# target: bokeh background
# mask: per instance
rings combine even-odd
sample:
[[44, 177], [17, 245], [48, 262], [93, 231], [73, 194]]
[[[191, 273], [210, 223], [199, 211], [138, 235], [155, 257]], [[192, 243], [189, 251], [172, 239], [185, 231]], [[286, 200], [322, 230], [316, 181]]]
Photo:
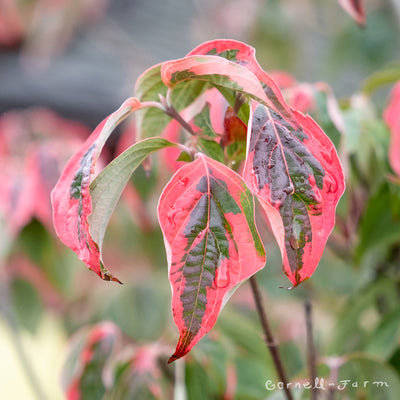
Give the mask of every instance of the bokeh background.
[[[366, 26], [362, 29], [345, 13], [336, 0], [112, 0], [32, 0], [28, 1], [0, 0], [0, 165], [2, 173], [0, 232], [0, 399], [62, 399], [74, 368], [64, 367], [78, 336], [102, 321], [113, 321], [121, 331], [125, 348], [156, 342], [162, 358], [173, 347], [176, 337], [169, 306], [170, 297], [164, 248], [155, 213], [156, 200], [168, 175], [158, 177], [157, 166], [149, 178], [141, 169], [135, 175], [135, 192], [126, 195], [112, 219], [106, 238], [105, 259], [108, 266], [124, 283], [123, 287], [102, 282], [57, 240], [52, 226], [49, 193], [67, 159], [96, 125], [132, 94], [136, 79], [146, 68], [165, 60], [182, 57], [201, 42], [217, 38], [238, 39], [256, 47], [258, 61], [266, 71], [286, 71], [299, 82], [325, 82], [331, 87], [343, 110], [347, 125], [348, 185], [350, 189], [339, 207], [339, 225], [312, 280], [292, 292], [280, 288], [289, 284], [280, 269], [280, 255], [267, 228], [263, 233], [268, 251], [267, 267], [259, 275], [275, 331], [282, 345], [282, 352], [292, 378], [303, 375], [306, 365], [303, 301], [307, 297], [313, 300], [317, 350], [322, 357], [352, 354], [355, 361], [343, 374], [359, 376], [355, 364], [360, 363], [367, 378], [372, 371], [381, 370], [383, 378], [392, 379], [394, 388], [400, 388], [399, 299], [400, 210], [398, 184], [391, 184], [385, 177], [390, 171], [387, 158], [388, 131], [381, 119], [391, 85], [383, 85], [366, 99], [357, 96], [371, 76], [381, 71], [389, 71], [383, 81], [396, 69], [400, 58], [400, 0], [366, 0]], [[186, 383], [190, 398], [231, 398], [256, 399], [271, 396], [264, 388], [265, 379], [274, 374], [269, 356], [264, 347], [250, 292], [244, 284], [225, 308], [215, 329], [201, 342], [186, 366]], [[107, 145], [104, 163], [119, 151], [117, 134]], [[170, 367], [161, 370], [167, 394], [171, 394], [170, 381], [176, 372]], [[332, 139], [340, 146], [339, 133], [332, 128]], [[359, 361], [356, 352], [366, 352], [368, 361]], [[212, 377], [206, 377], [211, 368]]]

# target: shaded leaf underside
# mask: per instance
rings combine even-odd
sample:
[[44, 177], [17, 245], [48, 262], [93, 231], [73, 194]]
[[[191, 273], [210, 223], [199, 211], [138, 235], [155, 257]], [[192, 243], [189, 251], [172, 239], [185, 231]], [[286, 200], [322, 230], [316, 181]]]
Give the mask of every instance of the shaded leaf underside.
[[[122, 104], [120, 108], [109, 116], [99, 125], [82, 146], [80, 150], [70, 159], [52, 192], [52, 201], [54, 213], [54, 224], [58, 235], [63, 242], [74, 251], [87, 266], [105, 280], [119, 281], [105, 267], [101, 258], [101, 245], [106, 225], [117, 200], [131, 173], [150, 152], [172, 144], [166, 141], [158, 143], [164, 139], [153, 138], [153, 142], [138, 143], [113, 162], [113, 167], [107, 168], [98, 178], [96, 183], [103, 183], [97, 187], [97, 191], [107, 192], [107, 184], [112, 190], [100, 200], [96, 198], [96, 206], [102, 213], [95, 213], [92, 217], [92, 199], [90, 191], [90, 185], [99, 155], [106, 141], [119, 123], [131, 113], [143, 107], [136, 98], [130, 98]], [[127, 162], [131, 170], [126, 169], [118, 176], [111, 174], [119, 169], [121, 162]], [[112, 175], [111, 183], [107, 180], [110, 174]]]

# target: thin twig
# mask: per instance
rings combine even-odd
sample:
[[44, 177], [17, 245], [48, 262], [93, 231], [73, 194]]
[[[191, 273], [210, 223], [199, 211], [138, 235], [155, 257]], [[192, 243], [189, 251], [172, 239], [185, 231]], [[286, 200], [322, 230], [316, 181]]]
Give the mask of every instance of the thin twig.
[[192, 128], [187, 121], [185, 121], [182, 117], [172, 105], [169, 99], [159, 95], [160, 101], [161, 106], [162, 104], [163, 110], [168, 116], [169, 116], [177, 121], [187, 132], [193, 136], [195, 136], [195, 133]]
[[283, 384], [283, 387], [287, 400], [294, 400], [291, 392], [289, 389], [288, 381], [286, 372], [283, 365], [282, 360], [279, 353], [278, 345], [272, 333], [267, 317], [265, 309], [262, 302], [261, 293], [255, 275], [249, 278], [251, 287], [257, 310], [263, 330], [264, 334], [264, 340], [270, 352], [277, 372], [280, 380]]
[[314, 344], [313, 332], [312, 315], [312, 306], [311, 301], [307, 299], [304, 304], [305, 312], [306, 327], [307, 347], [307, 353], [309, 373], [310, 381], [313, 386], [311, 392], [310, 400], [317, 400], [317, 389], [315, 385], [317, 375], [316, 368], [316, 352]]

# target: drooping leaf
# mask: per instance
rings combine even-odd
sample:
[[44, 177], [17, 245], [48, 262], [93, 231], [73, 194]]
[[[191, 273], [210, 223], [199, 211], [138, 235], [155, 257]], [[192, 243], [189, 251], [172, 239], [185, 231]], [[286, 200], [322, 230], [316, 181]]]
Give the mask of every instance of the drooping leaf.
[[389, 160], [392, 168], [395, 173], [400, 177], [400, 80], [394, 87], [390, 96], [390, 100], [388, 105], [384, 112], [384, 119], [390, 130], [391, 134], [391, 138], [389, 150]]
[[112, 213], [120, 197], [122, 192], [134, 170], [138, 167], [149, 154], [162, 148], [175, 146], [176, 145], [162, 138], [155, 137], [142, 140], [131, 146], [104, 168], [101, 172], [90, 185], [90, 193], [92, 205], [92, 212], [88, 218], [91, 237], [100, 250], [100, 255], [105, 232]]
[[159, 221], [163, 232], [167, 255], [172, 293], [172, 305], [174, 320], [179, 330], [180, 336], [176, 350], [169, 361], [173, 361], [185, 355], [213, 326], [223, 305], [237, 286], [264, 266], [265, 262], [265, 253], [255, 225], [253, 196], [244, 183], [240, 176], [220, 163], [200, 154], [195, 161], [182, 167], [172, 178], [163, 191], [158, 206]]
[[51, 194], [53, 209], [53, 217], [55, 229], [62, 242], [76, 252], [78, 256], [86, 265], [103, 279], [117, 281], [104, 266], [101, 260], [98, 244], [93, 239], [89, 231], [88, 218], [92, 211], [91, 197], [89, 188], [92, 176], [95, 172], [96, 162], [107, 139], [119, 123], [130, 114], [141, 107], [141, 103], [136, 98], [130, 98], [123, 103], [120, 108], [100, 123], [78, 152], [70, 159]]
[[365, 8], [365, 0], [338, 0], [338, 1], [340, 5], [353, 19], [358, 25], [362, 27], [364, 26], [366, 21]]
[[267, 101], [267, 105], [284, 116], [285, 118], [291, 120], [295, 124], [290, 107], [285, 102], [281, 92], [274, 81], [260, 66], [255, 56], [255, 49], [242, 42], [233, 40], [215, 40], [203, 43], [191, 51], [187, 56], [200, 55], [213, 55], [221, 57], [242, 66], [253, 73], [261, 83], [264, 91], [268, 99]]
[[235, 92], [242, 93], [264, 104], [274, 107], [269, 98], [264, 92], [262, 85], [254, 73], [239, 64], [232, 62], [220, 57], [219, 56], [190, 56], [180, 59], [163, 63], [161, 67], [161, 77], [165, 84], [172, 89], [183, 82], [198, 81], [204, 81], [218, 88], [227, 89]]
[[336, 205], [344, 190], [344, 179], [342, 169], [335, 148], [329, 139], [311, 118], [295, 111], [294, 114], [302, 129], [295, 129], [277, 113], [265, 106], [258, 105], [249, 125], [248, 152], [244, 173], [244, 178], [248, 186], [258, 198], [266, 212], [282, 254], [284, 272], [295, 286], [311, 276], [318, 264], [328, 237], [334, 226], [335, 212]]

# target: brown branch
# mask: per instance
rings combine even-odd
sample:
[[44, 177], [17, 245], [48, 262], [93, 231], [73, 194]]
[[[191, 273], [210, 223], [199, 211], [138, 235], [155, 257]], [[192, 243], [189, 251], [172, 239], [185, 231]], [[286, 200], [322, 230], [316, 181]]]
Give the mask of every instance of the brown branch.
[[312, 305], [310, 300], [306, 300], [304, 304], [305, 312], [306, 329], [307, 345], [307, 354], [310, 382], [313, 386], [311, 392], [311, 397], [310, 395], [311, 400], [317, 400], [317, 393], [318, 395], [317, 389], [315, 385], [317, 375], [316, 366], [316, 352], [314, 344], [313, 332], [312, 315]]
[[168, 100], [164, 97], [160, 95], [159, 94], [160, 102], [162, 106], [163, 111], [169, 116], [177, 121], [190, 135], [195, 136], [195, 133], [192, 128], [187, 121], [185, 121], [176, 109], [170, 104], [170, 100]]
[[264, 340], [269, 350], [271, 355], [277, 372], [280, 380], [284, 386], [284, 390], [287, 400], [293, 400], [293, 396], [289, 388], [287, 376], [279, 353], [278, 344], [275, 339], [272, 333], [267, 317], [265, 309], [262, 302], [261, 293], [255, 275], [249, 278], [251, 287], [257, 310], [263, 330], [264, 334]]

